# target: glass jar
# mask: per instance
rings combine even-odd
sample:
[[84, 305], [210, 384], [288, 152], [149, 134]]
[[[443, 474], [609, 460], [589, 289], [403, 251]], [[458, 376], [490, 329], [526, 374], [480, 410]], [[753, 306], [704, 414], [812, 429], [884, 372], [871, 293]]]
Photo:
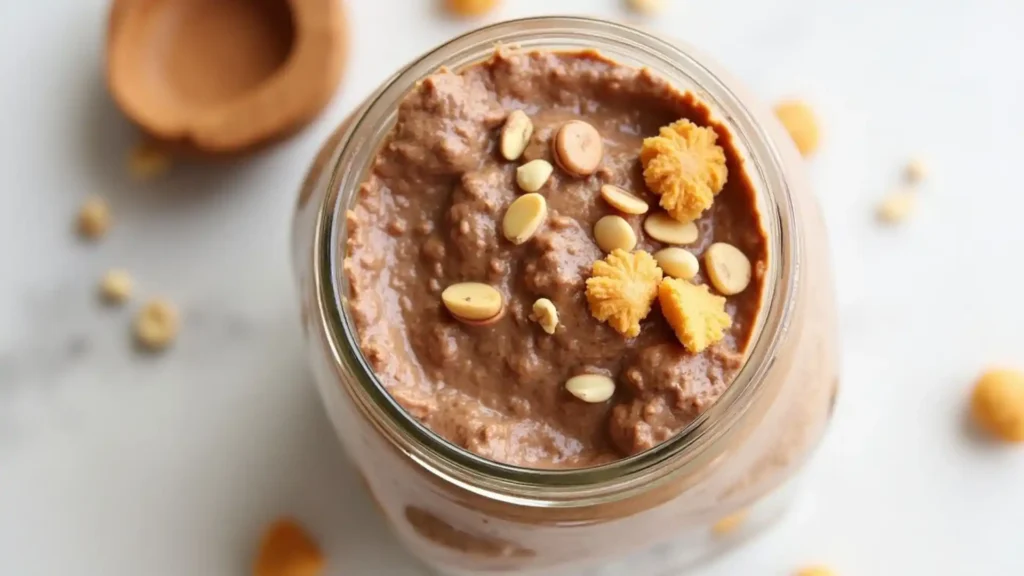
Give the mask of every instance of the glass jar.
[[[724, 550], [773, 521], [790, 497], [790, 481], [820, 439], [830, 414], [837, 385], [836, 320], [824, 226], [795, 147], [769, 111], [742, 92], [739, 85], [692, 49], [622, 25], [583, 18], [545, 17], [501, 23], [469, 33], [429, 52], [385, 82], [333, 134], [315, 160], [299, 195], [293, 230], [294, 263], [311, 363], [326, 409], [347, 452], [396, 535], [417, 557], [444, 574], [491, 572], [564, 576], [591, 565], [625, 561], [633, 571], [649, 574], [689, 565]], [[443, 65], [454, 70], [488, 57], [497, 43], [530, 49], [575, 50], [592, 48], [621, 63], [649, 68], [683, 90], [692, 91], [730, 132], [755, 188], [769, 247], [764, 303], [746, 363], [727, 391], [683, 432], [649, 451], [598, 467], [559, 471], [519, 468], [485, 460], [438, 437], [403, 410], [382, 387], [361, 354], [347, 304], [348, 284], [342, 267], [347, 211], [381, 141], [394, 124], [398, 103], [416, 83]]]

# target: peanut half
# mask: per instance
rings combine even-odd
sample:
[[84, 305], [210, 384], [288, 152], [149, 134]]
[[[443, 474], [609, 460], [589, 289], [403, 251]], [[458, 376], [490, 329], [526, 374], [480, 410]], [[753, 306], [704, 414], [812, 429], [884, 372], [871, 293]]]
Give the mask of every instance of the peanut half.
[[503, 299], [501, 293], [493, 287], [484, 283], [472, 282], [464, 282], [451, 285], [444, 290], [441, 296], [443, 304], [453, 316], [460, 320], [475, 321], [481, 321], [488, 320], [496, 316], [503, 310]]
[[516, 173], [516, 178], [518, 186], [523, 190], [527, 192], [536, 192], [541, 189], [548, 180], [553, 172], [553, 166], [545, 160], [541, 159], [535, 159], [517, 168]]
[[515, 110], [510, 113], [502, 130], [500, 141], [500, 152], [505, 159], [511, 161], [517, 160], [523, 153], [528, 146], [534, 130], [533, 124], [529, 117], [521, 110]]
[[581, 400], [588, 403], [599, 403], [607, 401], [614, 394], [615, 388], [615, 383], [610, 377], [596, 374], [585, 374], [569, 378], [566, 382], [565, 387], [572, 395]]
[[536, 193], [528, 193], [516, 199], [507, 209], [502, 224], [503, 235], [515, 245], [523, 244], [536, 232], [547, 216], [547, 206], [545, 198], [541, 195]]
[[728, 296], [737, 294], [746, 289], [750, 282], [752, 273], [752, 269], [750, 261], [739, 249], [730, 244], [718, 242], [711, 245], [706, 251], [704, 257], [706, 267], [711, 284], [722, 294]]
[[573, 176], [582, 177], [588, 176], [594, 173], [600, 165], [603, 155], [603, 143], [600, 133], [591, 125], [585, 122], [577, 120], [572, 120], [562, 125], [557, 131], [554, 141], [554, 154], [556, 161], [563, 170]]
[[649, 205], [644, 200], [617, 186], [608, 184], [601, 187], [600, 192], [603, 199], [610, 205], [621, 212], [626, 214], [637, 215], [646, 213], [649, 209]]
[[680, 222], [663, 212], [658, 212], [647, 217], [644, 223], [644, 229], [650, 237], [660, 242], [673, 245], [690, 244], [698, 240], [699, 232], [694, 222]]
[[699, 271], [699, 262], [696, 256], [690, 252], [682, 248], [676, 247], [669, 247], [654, 253], [653, 256], [664, 273], [671, 277], [680, 279], [689, 280], [695, 277]]
[[620, 249], [629, 252], [635, 247], [637, 240], [635, 232], [626, 220], [616, 215], [608, 215], [599, 219], [595, 224], [593, 231], [596, 243], [604, 252], [609, 253], [616, 249]]

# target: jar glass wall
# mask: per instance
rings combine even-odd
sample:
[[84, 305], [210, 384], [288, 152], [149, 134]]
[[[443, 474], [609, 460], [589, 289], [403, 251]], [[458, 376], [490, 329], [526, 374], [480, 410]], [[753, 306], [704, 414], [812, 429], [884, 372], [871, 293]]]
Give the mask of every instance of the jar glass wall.
[[[559, 576], [669, 543], [660, 554], [633, 557], [630, 566], [646, 560], [645, 573], [684, 566], [724, 550], [771, 521], [788, 499], [790, 479], [821, 438], [836, 390], [836, 322], [825, 232], [797, 153], [769, 112], [743, 93], [739, 85], [691, 49], [618, 24], [578, 18], [539, 18], [502, 23], [467, 34], [431, 51], [388, 80], [325, 143], [300, 192], [293, 229], [294, 270], [300, 292], [310, 359], [325, 406], [343, 444], [383, 514], [404, 544], [427, 564], [446, 574], [488, 571]], [[706, 104], [730, 133], [758, 194], [757, 204], [769, 242], [764, 304], [745, 367], [718, 401], [682, 433], [646, 452], [595, 468], [557, 471], [518, 468], [482, 459], [438, 437], [405, 412], [383, 389], [360, 352], [347, 308], [347, 281], [343, 268], [347, 211], [381, 141], [394, 123], [399, 102], [418, 82], [442, 66], [457, 69], [489, 57], [496, 43], [543, 50], [595, 49], [619, 63], [648, 68]]]

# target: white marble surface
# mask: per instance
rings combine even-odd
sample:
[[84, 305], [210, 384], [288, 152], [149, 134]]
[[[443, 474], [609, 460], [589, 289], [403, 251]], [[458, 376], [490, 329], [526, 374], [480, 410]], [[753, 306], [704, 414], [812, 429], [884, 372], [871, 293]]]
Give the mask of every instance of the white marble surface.
[[[421, 574], [422, 570], [394, 545], [340, 454], [305, 371], [286, 251], [288, 213], [300, 174], [325, 132], [361, 97], [404, 61], [470, 25], [441, 19], [427, 0], [352, 0], [355, 46], [343, 92], [322, 121], [296, 139], [245, 162], [219, 167], [180, 166], [165, 180], [140, 186], [126, 178], [121, 160], [134, 135], [105, 96], [100, 72], [105, 0], [42, 0], [0, 4], [0, 118], [0, 275], [0, 574], [13, 576], [210, 575], [245, 574], [260, 525], [282, 512], [298, 515], [320, 539], [331, 559], [330, 575]], [[811, 165], [834, 241], [844, 342], [843, 388], [834, 425], [808, 472], [808, 495], [777, 528], [696, 574], [703, 576], [782, 574], [805, 562], [826, 561], [845, 575], [1024, 574], [1024, 451], [986, 445], [964, 426], [963, 401], [975, 372], [988, 363], [1024, 364], [1021, 231], [1024, 196], [1017, 176], [1024, 151], [1023, 3], [1012, 0], [949, 1], [909, 0], [669, 0], [670, 12], [653, 25], [691, 41], [726, 63], [768, 100], [792, 93], [813, 101], [827, 125], [826, 149]], [[128, 329], [132, 307], [111, 310], [97, 305], [93, 283], [110, 266], [127, 266], [137, 277], [140, 295], [163, 294], [182, 305], [185, 324], [177, 347], [160, 357], [141, 357], [131, 349]], [[898, 230], [880, 229], [870, 212], [909, 155], [924, 156], [932, 170], [912, 222]], [[109, 196], [118, 222], [109, 237], [96, 247], [78, 243], [68, 229], [78, 203], [88, 192]], [[623, 15], [613, 0], [506, 0], [499, 17], [557, 12]], [[384, 33], [374, 23], [388, 20], [395, 30]]]

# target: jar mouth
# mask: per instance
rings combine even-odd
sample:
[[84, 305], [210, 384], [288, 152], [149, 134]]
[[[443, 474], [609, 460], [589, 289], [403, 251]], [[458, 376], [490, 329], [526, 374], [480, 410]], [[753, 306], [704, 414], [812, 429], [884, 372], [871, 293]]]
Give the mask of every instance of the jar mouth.
[[[738, 96], [690, 52], [642, 31], [621, 24], [583, 17], [536, 17], [498, 23], [466, 33], [424, 54], [382, 84], [353, 116], [329, 180], [327, 193], [316, 219], [313, 270], [317, 302], [327, 345], [336, 364], [351, 367], [359, 384], [348, 391], [364, 415], [401, 451], [441, 479], [481, 495], [526, 505], [577, 506], [645, 490], [701, 456], [701, 449], [729, 429], [751, 405], [788, 329], [799, 266], [799, 246], [795, 236], [795, 212], [780, 156], [769, 136]], [[595, 50], [623, 64], [651, 69], [711, 108], [718, 122], [729, 130], [743, 160], [744, 169], [758, 192], [757, 206], [768, 238], [768, 263], [760, 312], [743, 367], [717, 401], [678, 434], [646, 451], [594, 467], [558, 470], [520, 467], [486, 459], [452, 443], [429, 429], [399, 405], [378, 379], [360, 349], [357, 332], [348, 309], [349, 284], [343, 268], [348, 230], [346, 213], [378, 147], [394, 124], [398, 104], [416, 83], [442, 66], [457, 70], [487, 58], [499, 43], [527, 49], [571, 51]]]

